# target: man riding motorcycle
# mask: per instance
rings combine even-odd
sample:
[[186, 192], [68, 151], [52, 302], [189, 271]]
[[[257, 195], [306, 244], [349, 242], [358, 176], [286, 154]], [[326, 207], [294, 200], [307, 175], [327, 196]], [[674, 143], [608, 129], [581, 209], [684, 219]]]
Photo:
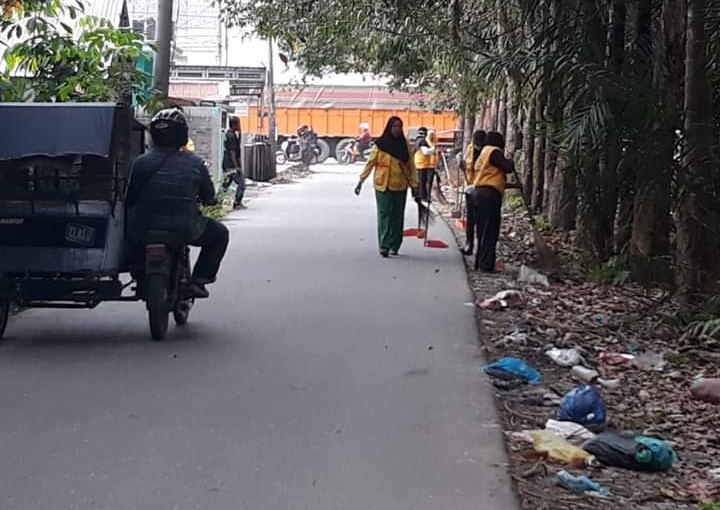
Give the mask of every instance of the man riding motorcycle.
[[372, 136], [370, 132], [369, 124], [365, 123], [361, 123], [359, 126], [361, 132], [359, 136], [356, 138], [356, 142], [353, 148], [353, 156], [358, 156], [368, 149], [369, 149], [372, 141]]
[[149, 123], [154, 147], [148, 152], [138, 157], [133, 163], [126, 201], [128, 208], [128, 236], [131, 243], [139, 245], [148, 230], [168, 231], [178, 235], [178, 240], [190, 245], [202, 248], [194, 268], [190, 289], [194, 297], [202, 298], [210, 296], [205, 285], [214, 282], [229, 241], [229, 232], [221, 222], [203, 216], [198, 206], [198, 201], [206, 205], [216, 205], [215, 190], [207, 166], [202, 159], [191, 152], [182, 150], [188, 142], [188, 123], [183, 113], [177, 108], [160, 110]]

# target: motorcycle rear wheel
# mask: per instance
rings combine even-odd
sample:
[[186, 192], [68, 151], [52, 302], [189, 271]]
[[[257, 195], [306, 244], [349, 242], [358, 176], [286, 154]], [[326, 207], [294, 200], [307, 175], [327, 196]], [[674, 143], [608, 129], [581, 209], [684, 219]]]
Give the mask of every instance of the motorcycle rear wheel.
[[9, 321], [10, 309], [10, 303], [7, 301], [0, 301], [0, 339], [2, 339], [6, 330]]
[[148, 317], [152, 339], [156, 341], [164, 340], [167, 335], [169, 323], [169, 312], [167, 304], [168, 295], [166, 279], [164, 275], [159, 275], [153, 274], [148, 276], [146, 284]]

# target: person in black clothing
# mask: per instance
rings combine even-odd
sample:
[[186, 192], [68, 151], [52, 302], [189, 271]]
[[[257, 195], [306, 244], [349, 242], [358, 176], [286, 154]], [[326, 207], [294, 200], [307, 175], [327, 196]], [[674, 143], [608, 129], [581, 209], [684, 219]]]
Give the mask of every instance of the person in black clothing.
[[478, 248], [475, 261], [475, 270], [479, 269], [485, 272], [494, 272], [496, 268], [496, 247], [500, 233], [502, 200], [506, 188], [519, 188], [519, 183], [509, 184], [506, 175], [514, 172], [514, 161], [504, 156], [505, 138], [499, 132], [489, 132], [486, 137], [485, 144], [474, 166], [475, 172], [474, 183], [475, 189], [472, 194], [472, 199], [478, 231]]
[[201, 251], [193, 270], [191, 288], [193, 295], [200, 298], [210, 296], [205, 285], [214, 282], [229, 241], [229, 233], [226, 227], [216, 220], [204, 217], [198, 206], [198, 200], [207, 206], [216, 204], [214, 187], [206, 163], [193, 153], [181, 150], [188, 142], [188, 123], [182, 112], [177, 109], [166, 109], [157, 113], [151, 121], [150, 130], [154, 147], [147, 153], [140, 156], [133, 162], [126, 200], [128, 211], [128, 237], [131, 244], [139, 245], [148, 230], [160, 230], [175, 233], [181, 241], [192, 246], [201, 247]]
[[225, 134], [223, 164], [222, 168], [225, 174], [225, 178], [221, 188], [221, 192], [226, 192], [232, 182], [237, 185], [233, 207], [237, 209], [245, 208], [242, 202], [246, 188], [245, 179], [241, 163], [241, 134], [240, 119], [237, 117], [231, 117], [229, 127]]
[[476, 232], [477, 220], [474, 213], [474, 208], [472, 204], [472, 195], [475, 189], [473, 182], [475, 173], [474, 168], [476, 163], [485, 144], [486, 134], [485, 130], [478, 130], [473, 133], [472, 142], [468, 147], [465, 155], [465, 159], [461, 161], [461, 167], [465, 175], [467, 186], [464, 193], [465, 199], [466, 226], [465, 230], [466, 234], [466, 242], [465, 246], [461, 251], [464, 255], [469, 256], [473, 255]]

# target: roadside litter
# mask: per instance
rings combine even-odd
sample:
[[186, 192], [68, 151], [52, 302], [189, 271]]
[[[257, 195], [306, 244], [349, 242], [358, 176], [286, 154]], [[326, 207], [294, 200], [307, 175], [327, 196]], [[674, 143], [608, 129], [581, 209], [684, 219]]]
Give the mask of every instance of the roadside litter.
[[476, 301], [476, 306], [481, 309], [498, 310], [502, 310], [511, 307], [517, 306], [521, 304], [525, 301], [525, 297], [520, 291], [514, 290], [505, 290], [498, 293], [491, 298]]
[[554, 348], [544, 352], [548, 357], [558, 365], [564, 367], [571, 367], [584, 362], [583, 357], [577, 349], [560, 349]]
[[517, 280], [518, 282], [527, 283], [533, 285], [541, 285], [545, 287], [549, 287], [550, 283], [547, 277], [534, 269], [524, 265], [522, 265]]
[[646, 352], [635, 356], [632, 362], [633, 366], [642, 370], [649, 371], [663, 371], [668, 363], [664, 358], [663, 354], [661, 353]]
[[536, 370], [528, 365], [522, 360], [515, 358], [508, 357], [502, 358], [484, 367], [484, 370], [488, 375], [502, 379], [520, 380], [526, 383], [535, 385], [541, 383], [541, 376]]
[[586, 476], [574, 476], [563, 469], [556, 474], [556, 483], [565, 488], [578, 494], [582, 494], [586, 493], [598, 497], [608, 498], [611, 495], [609, 489], [595, 482]]
[[615, 366], [622, 365], [629, 366], [632, 361], [634, 360], [635, 356], [631, 354], [618, 353], [608, 352], [601, 352], [598, 357], [600, 360], [606, 364]]
[[598, 379], [600, 375], [597, 371], [590, 369], [580, 365], [577, 365], [572, 367], [572, 374], [579, 379], [587, 383], [591, 383]]
[[627, 437], [615, 432], [606, 432], [598, 435], [583, 446], [584, 450], [594, 455], [604, 465], [624, 468], [639, 471], [655, 472], [668, 471], [677, 460], [675, 452], [666, 442], [656, 439], [643, 436]]
[[586, 441], [594, 438], [595, 434], [581, 425], [570, 421], [559, 421], [551, 419], [548, 419], [545, 426], [545, 430], [571, 442], [579, 446]]
[[546, 430], [528, 431], [527, 434], [533, 439], [533, 447], [536, 452], [546, 455], [548, 459], [559, 463], [577, 468], [583, 468], [592, 464], [594, 457], [591, 453], [575, 446], [566, 440]]
[[584, 426], [593, 432], [603, 428], [606, 420], [606, 407], [600, 394], [593, 386], [580, 386], [575, 388], [566, 394], [563, 399], [558, 410], [557, 416], [559, 421], [572, 422]]
[[709, 378], [699, 377], [693, 381], [691, 388], [691, 392], [694, 397], [695, 398], [702, 401], [716, 404], [720, 403], [720, 378]]

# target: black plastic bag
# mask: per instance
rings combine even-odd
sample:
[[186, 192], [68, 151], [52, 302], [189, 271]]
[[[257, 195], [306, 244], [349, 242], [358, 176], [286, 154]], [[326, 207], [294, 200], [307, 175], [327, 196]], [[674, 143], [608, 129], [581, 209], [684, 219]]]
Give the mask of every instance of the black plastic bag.
[[637, 453], [643, 449], [643, 446], [637, 442], [631, 437], [626, 437], [614, 432], [606, 432], [597, 435], [597, 436], [583, 445], [584, 450], [594, 455], [598, 461], [605, 465], [641, 471], [647, 470], [647, 466], [637, 461], [636, 458]]

